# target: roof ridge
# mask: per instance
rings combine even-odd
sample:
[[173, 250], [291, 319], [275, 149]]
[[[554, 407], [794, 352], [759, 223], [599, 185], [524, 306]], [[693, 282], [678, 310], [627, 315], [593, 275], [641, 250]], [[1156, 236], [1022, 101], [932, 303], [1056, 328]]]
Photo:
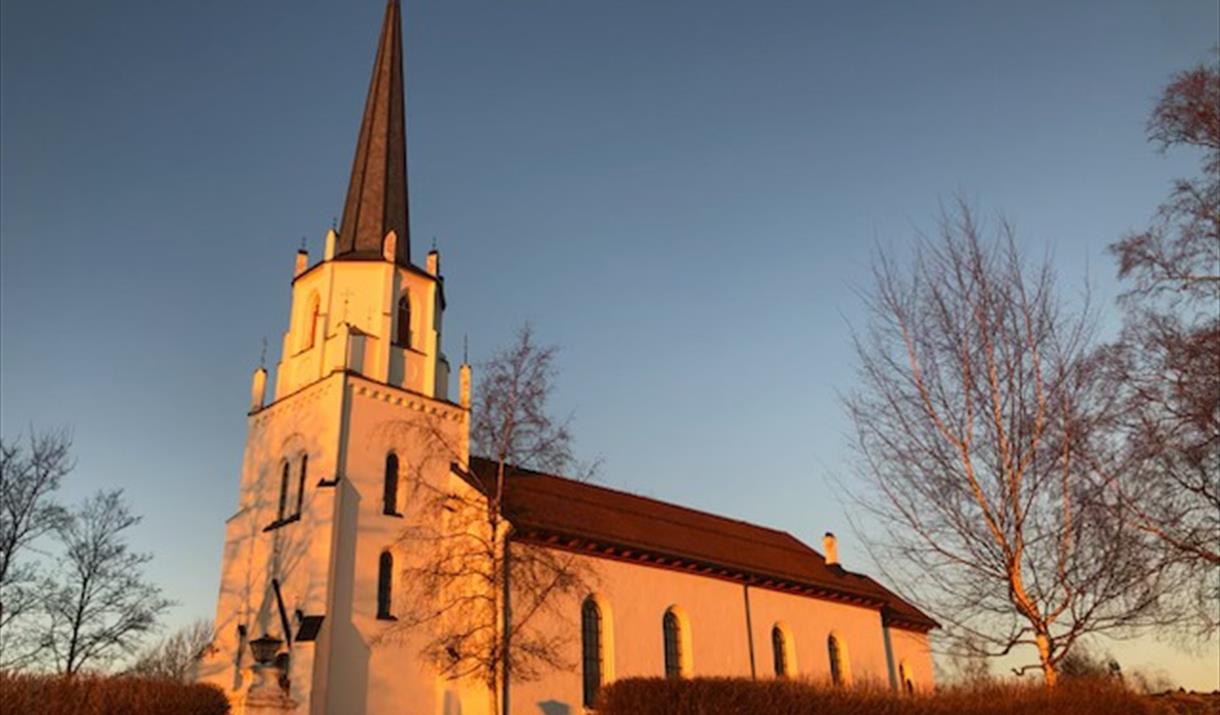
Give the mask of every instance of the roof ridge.
[[[792, 546], [774, 543], [735, 534], [730, 534], [710, 528], [679, 521], [671, 518], [649, 515], [641, 511], [621, 508], [613, 505], [599, 503], [591, 499], [572, 495], [571, 500], [577, 502], [596, 505], [604, 509], [622, 513], [629, 513], [704, 532], [716, 533], [739, 540], [797, 553], [811, 552], [821, 556], [787, 532], [760, 526], [739, 520], [735, 520], [696, 510], [686, 508], [657, 500], [645, 498], [649, 501], [700, 515], [707, 516], [788, 537], [804, 548], [796, 548]], [[627, 496], [636, 496], [628, 492], [606, 489], [610, 491]], [[573, 480], [564, 480], [585, 486], [593, 486]], [[551, 475], [538, 475], [555, 477]]]
[[[804, 551], [812, 552], [824, 561], [823, 555], [787, 531], [766, 526], [700, 509], [693, 508], [624, 490], [589, 482], [512, 465], [506, 465], [513, 471], [524, 472], [528, 475], [548, 478], [589, 488], [617, 494], [657, 504], [678, 510], [727, 522], [734, 523], [786, 537], [802, 547]], [[482, 457], [472, 457], [472, 461], [479, 458], [495, 465], [496, 461]], [[616, 511], [627, 511], [627, 510], [600, 504], [604, 508], [610, 508]], [[585, 503], [596, 503], [591, 500], [575, 498]], [[662, 519], [670, 523], [677, 523], [670, 519]], [[788, 547], [784, 547], [794, 551], [803, 550]], [[751, 539], [744, 539], [758, 543], [764, 543]]]

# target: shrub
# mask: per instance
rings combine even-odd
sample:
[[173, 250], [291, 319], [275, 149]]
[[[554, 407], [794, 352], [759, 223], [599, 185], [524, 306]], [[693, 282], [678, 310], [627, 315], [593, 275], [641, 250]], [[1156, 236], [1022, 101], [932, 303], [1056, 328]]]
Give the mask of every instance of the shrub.
[[998, 684], [943, 688], [928, 694], [900, 695], [879, 687], [842, 689], [801, 681], [708, 678], [687, 680], [625, 679], [606, 686], [599, 701], [598, 715], [825, 715], [956, 715], [964, 713], [983, 715], [1030, 715], [1046, 713], [1071, 713], [1075, 715], [1168, 715], [1175, 712], [1164, 703], [1128, 691], [1119, 684], [1102, 680], [1075, 680], [1050, 690], [1042, 685]]
[[69, 677], [0, 672], [0, 711], [6, 715], [224, 715], [231, 710], [225, 695], [213, 686], [201, 684], [186, 684], [166, 679], [80, 675]]

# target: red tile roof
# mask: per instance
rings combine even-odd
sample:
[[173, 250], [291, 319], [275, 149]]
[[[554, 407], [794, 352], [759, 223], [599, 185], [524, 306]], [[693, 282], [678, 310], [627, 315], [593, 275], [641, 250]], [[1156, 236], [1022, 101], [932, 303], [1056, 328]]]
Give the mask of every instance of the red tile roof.
[[[599, 556], [631, 560], [747, 582], [753, 585], [859, 603], [880, 609], [890, 625], [925, 631], [938, 626], [934, 620], [869, 577], [826, 564], [822, 555], [787, 533], [576, 480], [513, 467], [507, 474], [504, 511], [519, 537], [595, 553]], [[471, 459], [471, 468], [484, 484], [493, 482], [497, 463], [476, 457]]]

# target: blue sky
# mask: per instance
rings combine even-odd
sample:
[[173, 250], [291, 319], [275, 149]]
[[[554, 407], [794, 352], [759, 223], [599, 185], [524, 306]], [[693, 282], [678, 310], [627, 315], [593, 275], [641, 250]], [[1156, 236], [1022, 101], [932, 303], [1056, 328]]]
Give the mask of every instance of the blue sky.
[[[955, 194], [1012, 219], [1031, 251], [1051, 251], [1069, 287], [1089, 279], [1106, 306], [1118, 290], [1105, 245], [1146, 223], [1174, 177], [1198, 172], [1196, 156], [1157, 153], [1144, 139], [1145, 118], [1170, 73], [1208, 59], [1220, 18], [1215, 2], [977, 3], [653, 2], [412, 0], [404, 7], [412, 235], [417, 257], [436, 236], [448, 282], [447, 349], [454, 356], [467, 332], [475, 359], [507, 341], [524, 320], [562, 349], [557, 411], [573, 411], [581, 453], [606, 460], [602, 477], [610, 485], [785, 529], [815, 544], [823, 530], [837, 531], [848, 568], [866, 564], [837, 498], [833, 479], [847, 477], [846, 420], [835, 395], [853, 384], [848, 326], [859, 323], [870, 250], [876, 244], [902, 246]], [[249, 379], [265, 335], [274, 349], [285, 326], [293, 255], [304, 236], [315, 255], [342, 202], [382, 10], [381, 1], [279, 3], [43, 2], [4, 0], [0, 10], [0, 429], [9, 438], [31, 426], [72, 425], [80, 464], [63, 493], [75, 500], [100, 487], [123, 487], [144, 519], [135, 538], [155, 556], [151, 574], [180, 605], [174, 623], [213, 613], [224, 521], [235, 505]], [[1147, 639], [1115, 650], [1125, 665], [1163, 666], [1198, 688], [1218, 686], [1216, 647], [1186, 656]]]

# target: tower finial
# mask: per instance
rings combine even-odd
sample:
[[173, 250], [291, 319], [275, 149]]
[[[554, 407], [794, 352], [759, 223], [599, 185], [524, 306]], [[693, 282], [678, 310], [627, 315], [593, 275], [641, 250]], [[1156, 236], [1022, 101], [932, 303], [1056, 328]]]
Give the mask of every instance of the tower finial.
[[398, 0], [390, 0], [387, 4], [359, 135], [334, 258], [342, 259], [347, 255], [356, 258], [381, 257], [384, 236], [393, 230], [398, 240], [394, 261], [404, 265], [410, 263], [406, 160], [405, 109], [402, 60], [401, 13]]
[[259, 362], [259, 367], [265, 369], [267, 349], [268, 342], [266, 337], [264, 336], [261, 343], [261, 350]]
[[468, 334], [464, 333], [463, 338], [463, 364], [468, 364]]

